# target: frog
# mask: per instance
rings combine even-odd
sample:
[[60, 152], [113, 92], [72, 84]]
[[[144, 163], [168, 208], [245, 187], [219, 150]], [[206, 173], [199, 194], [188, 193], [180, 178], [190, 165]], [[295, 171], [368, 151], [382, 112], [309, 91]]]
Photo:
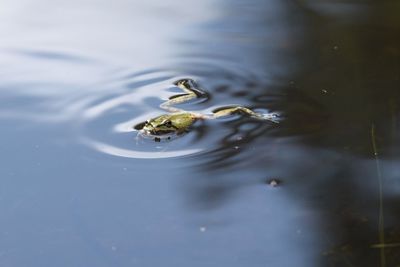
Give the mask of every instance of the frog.
[[141, 133], [145, 136], [154, 137], [154, 141], [160, 141], [162, 136], [167, 136], [168, 140], [173, 135], [180, 135], [188, 131], [189, 127], [199, 120], [216, 119], [236, 114], [244, 115], [255, 119], [267, 121], [274, 123], [279, 123], [278, 114], [274, 112], [270, 113], [258, 113], [246, 107], [238, 105], [228, 106], [224, 106], [214, 110], [211, 114], [204, 114], [196, 112], [186, 111], [172, 106], [179, 104], [198, 98], [204, 98], [208, 96], [208, 94], [200, 88], [195, 80], [188, 78], [176, 80], [173, 84], [182, 90], [184, 93], [170, 97], [167, 101], [161, 104], [160, 107], [170, 113], [163, 114], [145, 121], [139, 128]]
[[200, 118], [195, 114], [190, 112], [180, 112], [182, 113], [164, 114], [156, 117], [152, 119], [146, 121], [142, 129], [143, 132], [148, 135], [154, 135], [154, 136], [170, 134], [181, 134], [185, 132], [195, 121]]

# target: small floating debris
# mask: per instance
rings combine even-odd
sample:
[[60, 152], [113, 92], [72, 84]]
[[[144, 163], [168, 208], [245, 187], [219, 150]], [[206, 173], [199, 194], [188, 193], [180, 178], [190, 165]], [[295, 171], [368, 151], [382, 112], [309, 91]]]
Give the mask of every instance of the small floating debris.
[[206, 227], [203, 226], [199, 228], [200, 232], [205, 232], [207, 230]]
[[271, 179], [267, 181], [267, 184], [272, 187], [276, 187], [280, 185], [282, 182], [281, 180], [277, 179]]

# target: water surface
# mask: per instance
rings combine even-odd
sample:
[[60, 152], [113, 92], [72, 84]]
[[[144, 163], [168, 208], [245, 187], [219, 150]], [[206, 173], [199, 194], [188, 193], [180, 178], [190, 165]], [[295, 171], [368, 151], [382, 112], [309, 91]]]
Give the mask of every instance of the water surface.
[[[3, 1], [0, 11], [0, 107], [2, 167], [0, 171], [0, 266], [325, 266], [400, 266], [399, 192], [398, 129], [400, 68], [399, 5], [391, 1], [372, 2], [342, 1], [322, 2], [302, 1], [215, 0], [182, 2], [176, 1], [63, 1]], [[164, 112], [158, 105], [179, 91], [172, 84], [177, 78], [194, 78], [211, 95], [207, 101], [183, 104], [184, 109], [207, 113], [223, 105], [241, 104], [258, 110], [280, 112], [283, 120], [277, 125], [237, 116], [227, 119], [196, 123], [189, 133], [170, 141], [156, 142], [138, 137], [133, 125]], [[277, 188], [268, 184], [272, 178], [279, 181]]]

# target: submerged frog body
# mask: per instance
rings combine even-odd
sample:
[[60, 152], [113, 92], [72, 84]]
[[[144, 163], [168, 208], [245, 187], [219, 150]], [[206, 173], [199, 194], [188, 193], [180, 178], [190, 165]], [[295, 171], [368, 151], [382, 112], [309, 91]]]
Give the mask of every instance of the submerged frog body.
[[174, 84], [186, 93], [178, 95], [172, 97], [167, 101], [161, 104], [160, 107], [172, 113], [170, 113], [161, 115], [148, 120], [142, 124], [141, 133], [147, 136], [152, 136], [159, 141], [161, 136], [169, 136], [172, 134], [182, 134], [196, 121], [200, 119], [214, 119], [235, 114], [240, 114], [249, 116], [261, 120], [266, 120], [277, 123], [277, 113], [257, 113], [248, 108], [240, 106], [231, 106], [218, 108], [211, 114], [204, 114], [185, 111], [172, 106], [172, 105], [186, 102], [196, 98], [200, 98], [208, 95], [199, 88], [194, 80], [190, 79], [182, 79], [175, 82]]

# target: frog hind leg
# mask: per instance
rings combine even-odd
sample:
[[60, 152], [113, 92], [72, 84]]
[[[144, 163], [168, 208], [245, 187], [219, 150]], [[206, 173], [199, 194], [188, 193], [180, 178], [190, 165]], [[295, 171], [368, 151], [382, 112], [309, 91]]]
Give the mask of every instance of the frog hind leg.
[[172, 105], [179, 104], [189, 101], [197, 97], [193, 94], [181, 94], [171, 98], [167, 101], [161, 104], [160, 107], [168, 111], [173, 112], [183, 112], [183, 110], [172, 106]]
[[182, 79], [175, 81], [174, 84], [175, 85], [185, 92], [187, 94], [198, 98], [207, 97], [207, 93], [201, 90], [198, 84], [192, 79]]
[[180, 109], [172, 106], [178, 104], [184, 103], [194, 99], [199, 98], [207, 97], [207, 93], [201, 90], [198, 85], [194, 80], [190, 79], [181, 79], [174, 82], [174, 86], [175, 85], [185, 93], [181, 94], [175, 95], [169, 98], [169, 100], [161, 104], [160, 107], [171, 112], [181, 112], [184, 111]]
[[235, 114], [245, 115], [256, 119], [262, 120], [266, 120], [271, 121], [275, 123], [278, 123], [278, 114], [274, 113], [258, 113], [248, 108], [240, 106], [234, 106], [232, 107], [223, 107], [213, 111], [213, 117], [215, 118], [219, 118]]

